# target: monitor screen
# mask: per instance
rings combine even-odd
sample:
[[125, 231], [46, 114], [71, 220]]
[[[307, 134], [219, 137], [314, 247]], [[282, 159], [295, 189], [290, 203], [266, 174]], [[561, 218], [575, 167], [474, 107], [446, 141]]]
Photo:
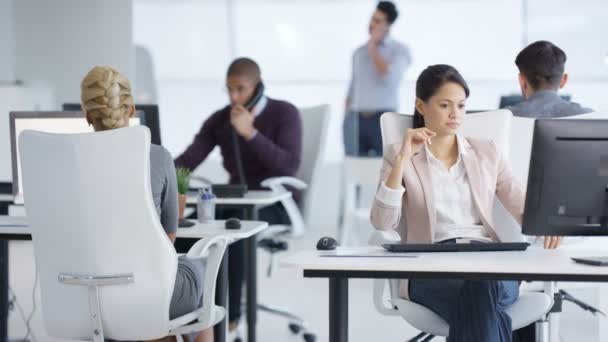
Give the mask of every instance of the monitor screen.
[[523, 223], [523, 233], [529, 235], [553, 236], [568, 235], [608, 235], [608, 120], [576, 119], [542, 119], [535, 121]]
[[[10, 112], [10, 131], [12, 162], [13, 184], [12, 188], [14, 196], [20, 196], [22, 187], [21, 168], [18, 150], [18, 138], [21, 132], [25, 130], [33, 130], [51, 133], [84, 133], [93, 132], [93, 128], [89, 125], [83, 116], [82, 112], [78, 111], [50, 112], [52, 111], [33, 111], [29, 112]], [[138, 111], [135, 116], [130, 120], [130, 125], [137, 125], [141, 124], [140, 114]]]
[[[137, 111], [143, 112], [142, 120], [142, 124], [146, 126], [150, 129], [151, 137], [151, 142], [154, 144], [161, 145], [161, 138], [159, 116], [159, 110], [158, 105], [150, 104], [136, 104], [135, 106]], [[81, 105], [76, 103], [66, 103], [62, 106], [64, 111], [81, 111], [82, 109]]]

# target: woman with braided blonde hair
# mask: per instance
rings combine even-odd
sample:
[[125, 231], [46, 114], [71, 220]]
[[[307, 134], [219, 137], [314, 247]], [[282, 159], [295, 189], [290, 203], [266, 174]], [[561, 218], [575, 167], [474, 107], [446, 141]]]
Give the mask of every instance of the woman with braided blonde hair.
[[[135, 113], [131, 88], [129, 80], [116, 69], [106, 66], [97, 66], [90, 70], [81, 82], [81, 99], [87, 122], [94, 127], [95, 131], [101, 131], [127, 127], [130, 119]], [[166, 149], [158, 145], [151, 144], [150, 152], [151, 184], [154, 204], [160, 217], [161, 223], [170, 241], [175, 242], [178, 219], [178, 199], [176, 174], [172, 156]], [[178, 259], [178, 267], [174, 290], [171, 300], [169, 313], [170, 319], [176, 318], [196, 310], [202, 306], [203, 289], [204, 261], [183, 256]], [[207, 329], [193, 338], [197, 342], [208, 342], [213, 341], [213, 329]], [[175, 337], [166, 337], [158, 341], [175, 341]], [[185, 341], [190, 341], [189, 336], [184, 336]]]

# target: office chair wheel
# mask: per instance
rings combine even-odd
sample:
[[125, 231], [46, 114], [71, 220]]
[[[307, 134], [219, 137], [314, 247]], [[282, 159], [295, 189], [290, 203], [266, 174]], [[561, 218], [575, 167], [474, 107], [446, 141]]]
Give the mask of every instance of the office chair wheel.
[[316, 340], [316, 336], [314, 334], [310, 333], [305, 333], [304, 332], [303, 337], [306, 342], [315, 342]]
[[289, 327], [290, 331], [294, 334], [299, 334], [302, 329], [302, 326], [298, 324], [294, 323], [289, 323]]

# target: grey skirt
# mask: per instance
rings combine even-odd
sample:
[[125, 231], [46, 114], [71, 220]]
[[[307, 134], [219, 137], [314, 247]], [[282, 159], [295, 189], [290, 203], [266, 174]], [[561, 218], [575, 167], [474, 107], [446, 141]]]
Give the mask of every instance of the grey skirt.
[[178, 258], [178, 265], [175, 285], [170, 304], [170, 311], [169, 315], [170, 319], [174, 319], [194, 311], [202, 306], [203, 296], [204, 274], [206, 266], [205, 259], [201, 258], [189, 258], [184, 255]]

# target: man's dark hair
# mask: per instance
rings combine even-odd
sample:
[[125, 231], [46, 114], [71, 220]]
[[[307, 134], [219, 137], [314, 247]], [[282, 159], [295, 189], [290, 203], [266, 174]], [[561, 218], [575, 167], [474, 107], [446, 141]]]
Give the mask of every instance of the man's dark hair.
[[388, 23], [392, 25], [396, 20], [398, 16], [398, 12], [395, 5], [392, 2], [388, 1], [380, 1], [377, 5], [376, 9], [382, 12], [386, 15]]
[[546, 88], [558, 88], [564, 72], [565, 64], [567, 57], [564, 51], [550, 42], [546, 41], [538, 41], [529, 45], [520, 52], [515, 59], [515, 63], [521, 72], [526, 78], [534, 90]]
[[227, 76], [246, 76], [251, 78], [257, 82], [261, 80], [261, 74], [260, 69], [257, 63], [251, 59], [246, 57], [241, 57], [234, 60], [230, 65], [227, 72]]

